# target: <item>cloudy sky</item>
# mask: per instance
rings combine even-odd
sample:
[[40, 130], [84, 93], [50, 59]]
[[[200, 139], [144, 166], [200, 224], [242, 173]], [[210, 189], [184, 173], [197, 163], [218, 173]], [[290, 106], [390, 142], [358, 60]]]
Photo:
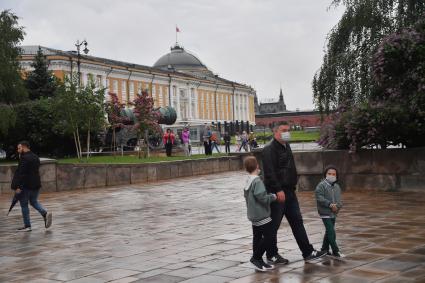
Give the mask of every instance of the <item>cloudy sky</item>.
[[255, 88], [260, 101], [278, 97], [280, 85], [283, 89], [285, 101], [289, 110], [313, 108], [311, 82], [313, 75], [321, 65], [326, 36], [329, 31], [338, 21], [342, 13], [342, 9], [327, 9], [332, 0], [178, 0], [71, 0], [0, 0], [0, 9], [10, 9], [20, 17], [20, 25], [24, 26], [26, 34], [23, 45], [39, 45], [64, 50], [72, 50], [77, 39], [88, 39], [90, 55], [151, 66], [175, 43], [175, 24], [181, 30], [178, 41], [189, 51], [196, 55], [214, 72], [227, 79], [250, 85]]

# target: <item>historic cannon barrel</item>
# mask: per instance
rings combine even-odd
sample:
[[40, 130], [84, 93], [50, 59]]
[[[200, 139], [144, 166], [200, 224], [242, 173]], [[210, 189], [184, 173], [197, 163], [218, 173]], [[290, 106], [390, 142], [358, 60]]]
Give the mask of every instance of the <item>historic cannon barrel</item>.
[[[128, 119], [124, 119], [123, 124], [127, 126], [115, 129], [115, 140], [117, 145], [130, 147], [129, 149], [133, 148], [137, 143], [137, 130], [131, 127], [133, 125], [137, 123], [137, 119], [132, 109], [126, 108], [120, 111], [120, 116]], [[174, 124], [177, 118], [177, 114], [174, 108], [166, 106], [168, 107], [160, 107], [153, 110], [158, 113], [159, 113], [157, 122], [160, 124], [170, 125]], [[162, 147], [162, 131], [157, 133], [149, 133], [149, 139], [148, 143], [151, 149]], [[112, 128], [109, 128], [106, 134], [105, 140], [105, 144], [111, 144], [112, 140]]]
[[[158, 123], [161, 124], [171, 125], [175, 123], [177, 116], [175, 109], [167, 106], [168, 107], [160, 107], [153, 110], [158, 113], [159, 113]], [[127, 124], [132, 125], [134, 125], [137, 121], [137, 120], [134, 113], [132, 109], [128, 108], [126, 108], [121, 111], [120, 116], [129, 118]]]

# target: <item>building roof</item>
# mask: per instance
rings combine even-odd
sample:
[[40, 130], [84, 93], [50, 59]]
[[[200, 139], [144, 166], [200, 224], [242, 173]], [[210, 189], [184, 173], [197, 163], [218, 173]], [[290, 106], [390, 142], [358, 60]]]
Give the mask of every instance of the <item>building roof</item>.
[[207, 71], [208, 69], [196, 56], [188, 52], [182, 47], [177, 44], [173, 47], [171, 47], [171, 52], [166, 54], [159, 58], [153, 66], [155, 68], [163, 69], [168, 70], [174, 69], [176, 70], [193, 69], [201, 71]]
[[[125, 68], [129, 68], [136, 69], [150, 73], [154, 73], [161, 74], [165, 76], [171, 75], [176, 76], [183, 77], [188, 79], [197, 81], [201, 80], [216, 84], [223, 84], [229, 86], [253, 89], [251, 87], [222, 78], [217, 75], [215, 75], [204, 66], [199, 59], [198, 60], [193, 54], [188, 57], [180, 57], [179, 61], [174, 61], [182, 64], [174, 66], [182, 66], [191, 67], [188, 63], [193, 62], [192, 68], [181, 68], [177, 69], [173, 68], [169, 69], [160, 68], [137, 64], [120, 61], [98, 57], [80, 54], [81, 60], [86, 60], [107, 65], [113, 65]], [[64, 51], [46, 47], [40, 46], [44, 55], [56, 55], [68, 57], [77, 58], [77, 54], [76, 51]], [[36, 55], [39, 47], [38, 45], [30, 45], [28, 46], [19, 46], [22, 50], [22, 55]], [[197, 60], [191, 59], [187, 59], [192, 56]], [[160, 61], [164, 56], [157, 60]], [[194, 67], [198, 67], [197, 71]], [[186, 51], [185, 53], [189, 55]]]

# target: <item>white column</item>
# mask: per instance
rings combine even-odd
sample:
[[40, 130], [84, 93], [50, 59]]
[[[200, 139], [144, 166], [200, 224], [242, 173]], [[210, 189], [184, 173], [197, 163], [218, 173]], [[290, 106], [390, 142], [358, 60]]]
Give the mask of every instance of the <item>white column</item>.
[[182, 112], [181, 114], [180, 101], [180, 90], [178, 86], [176, 86], [176, 96], [177, 104], [177, 108], [176, 110], [178, 119], [182, 120], [181, 119], [182, 115], [181, 117]]
[[188, 98], [188, 113], [189, 111], [188, 115], [188, 119], [192, 119], [193, 118], [192, 115], [192, 95], [190, 86], [189, 84], [187, 88]]

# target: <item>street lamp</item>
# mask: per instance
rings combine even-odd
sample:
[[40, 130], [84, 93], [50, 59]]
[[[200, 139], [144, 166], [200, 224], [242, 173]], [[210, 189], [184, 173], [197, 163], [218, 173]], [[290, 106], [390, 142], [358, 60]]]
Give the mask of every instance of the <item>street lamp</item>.
[[81, 85], [81, 81], [80, 83], [81, 78], [80, 65], [80, 48], [83, 44], [84, 46], [83, 52], [86, 54], [88, 54], [89, 50], [87, 47], [88, 44], [86, 40], [85, 39], [80, 43], [78, 39], [75, 45], [77, 49], [77, 61], [78, 79], [78, 84], [79, 88]]

